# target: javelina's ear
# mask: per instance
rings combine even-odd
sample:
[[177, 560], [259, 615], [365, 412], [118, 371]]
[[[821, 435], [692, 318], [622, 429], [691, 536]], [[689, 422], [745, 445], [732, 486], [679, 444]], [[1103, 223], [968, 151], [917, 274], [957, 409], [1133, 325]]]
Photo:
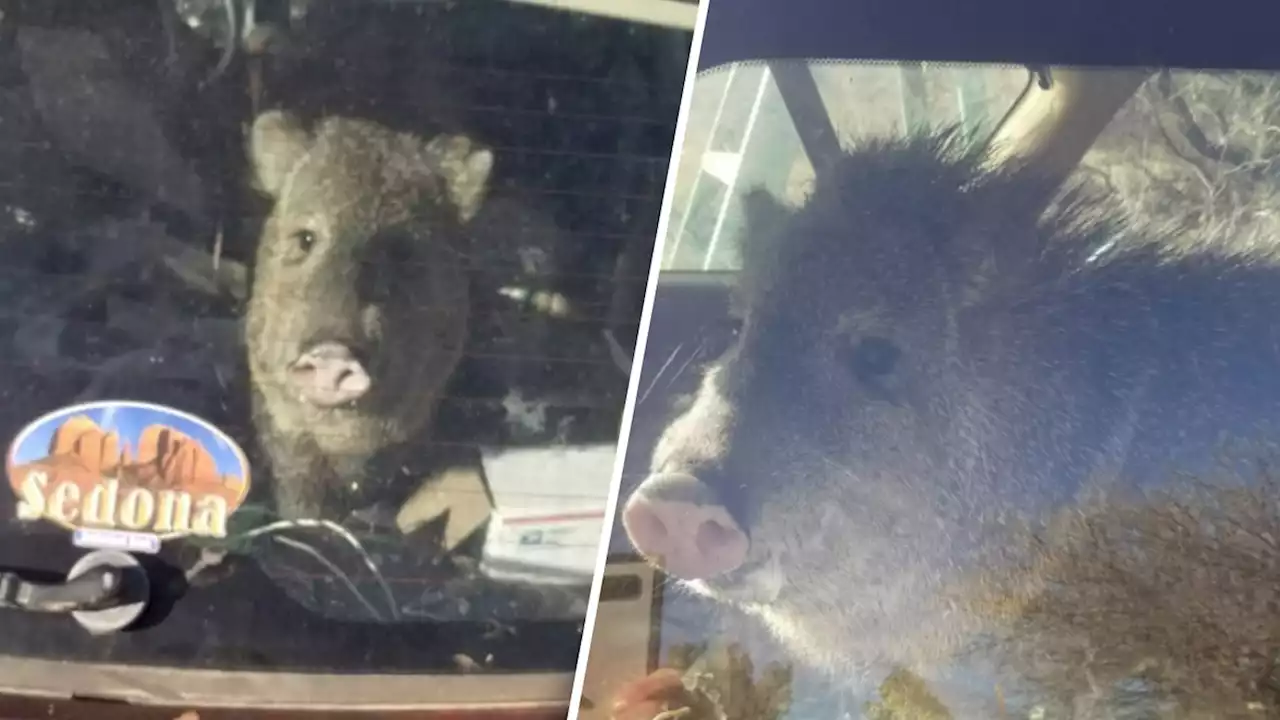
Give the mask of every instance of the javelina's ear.
[[461, 220], [466, 223], [474, 217], [487, 196], [494, 163], [494, 156], [491, 150], [479, 146], [470, 139], [461, 135], [442, 135], [430, 141], [427, 148], [436, 158], [445, 181], [449, 197], [456, 207]]
[[755, 187], [743, 194], [742, 205], [747, 227], [754, 229], [769, 229], [775, 226], [791, 213], [790, 209], [775, 197], [772, 193], [761, 187]]
[[770, 192], [762, 187], [754, 187], [744, 192], [741, 198], [741, 206], [744, 224], [740, 243], [733, 243], [737, 263], [741, 269], [730, 295], [730, 312], [737, 317], [745, 317], [749, 303], [748, 299], [755, 295], [754, 287], [762, 272], [767, 275], [776, 264], [775, 254], [782, 244], [772, 241], [783, 222], [795, 212]]
[[274, 197], [278, 195], [289, 172], [306, 153], [310, 147], [311, 138], [296, 117], [280, 110], [272, 110], [259, 115], [254, 121], [250, 135], [250, 159], [257, 185], [264, 192]]
[[787, 217], [793, 215], [793, 210], [775, 197], [772, 193], [762, 187], [756, 187], [744, 192], [741, 201], [745, 230], [740, 250], [742, 257], [738, 259], [747, 263], [751, 256], [772, 245], [768, 240]]

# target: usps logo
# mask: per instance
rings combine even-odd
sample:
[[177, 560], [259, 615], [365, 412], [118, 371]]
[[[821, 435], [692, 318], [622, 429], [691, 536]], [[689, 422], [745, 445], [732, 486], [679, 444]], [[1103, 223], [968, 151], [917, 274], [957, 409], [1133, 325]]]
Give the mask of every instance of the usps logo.
[[518, 538], [518, 545], [525, 547], [562, 548], [567, 546], [566, 540], [572, 531], [572, 528], [540, 528], [524, 531]]

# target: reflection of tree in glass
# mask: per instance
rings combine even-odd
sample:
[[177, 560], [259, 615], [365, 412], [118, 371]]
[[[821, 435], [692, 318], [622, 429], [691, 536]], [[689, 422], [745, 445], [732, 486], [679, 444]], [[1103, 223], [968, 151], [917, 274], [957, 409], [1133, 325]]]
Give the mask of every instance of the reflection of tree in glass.
[[951, 720], [952, 715], [942, 703], [929, 689], [924, 680], [908, 670], [900, 668], [893, 672], [884, 680], [879, 689], [880, 700], [868, 702], [864, 709], [867, 720]]
[[718, 716], [732, 720], [781, 720], [790, 706], [792, 671], [789, 666], [774, 662], [765, 667], [757, 681], [754, 665], [748, 653], [737, 642], [726, 646], [712, 646], [696, 656], [691, 655], [684, 656], [693, 661], [686, 667], [685, 684], [692, 687], [694, 692], [709, 699], [718, 711]]
[[700, 643], [683, 643], [672, 646], [668, 651], [668, 658], [667, 665], [682, 672], [688, 671], [700, 658], [707, 653], [709, 646], [708, 642]]
[[654, 720], [782, 720], [791, 704], [792, 671], [790, 667], [777, 662], [767, 665], [757, 680], [753, 662], [741, 645], [712, 646], [708, 643], [690, 643], [672, 647], [668, 652], [668, 667], [683, 674], [683, 688], [675, 693], [664, 692], [662, 698], [649, 698], [661, 701], [660, 709]]
[[1280, 135], [1274, 131], [1280, 121], [1280, 78], [1266, 73], [1163, 71], [1151, 78], [1116, 116], [1081, 163], [1080, 177], [1119, 194], [1124, 211], [1169, 226], [1169, 240], [1176, 249], [1211, 249], [1269, 254], [1279, 258], [1280, 214], [1273, 211], [1280, 188], [1275, 169], [1280, 159]]
[[1136, 501], [1099, 495], [1017, 541], [1038, 547], [1037, 557], [1012, 582], [982, 578], [978, 606], [1003, 629], [994, 644], [1006, 669], [1030, 683], [1028, 689], [1044, 701], [1069, 700], [1075, 718], [1123, 716], [1125, 712], [1164, 717], [1276, 717], [1280, 710], [1280, 524], [1280, 476], [1272, 460], [1256, 462], [1245, 481], [1240, 456], [1223, 452], [1221, 475], [1185, 478], [1177, 491], [1150, 493]]

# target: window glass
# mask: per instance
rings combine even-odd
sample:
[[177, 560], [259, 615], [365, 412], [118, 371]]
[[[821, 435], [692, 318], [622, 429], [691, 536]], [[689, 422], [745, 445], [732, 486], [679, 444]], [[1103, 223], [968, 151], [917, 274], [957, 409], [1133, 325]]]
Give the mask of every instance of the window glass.
[[1267, 716], [1279, 706], [1272, 690], [1275, 557], [1274, 458], [1277, 394], [1271, 371], [1276, 357], [1276, 75], [1267, 72], [934, 65], [827, 61], [745, 63], [707, 71], [696, 79], [630, 433], [612, 549], [646, 556], [663, 570], [658, 671], [616, 686], [638, 718], [681, 708], [731, 717], [1018, 718]]
[[[465, 3], [302, 0], [175, 0], [115, 3], [54, 1], [8, 4], [0, 17], [0, 239], [5, 258], [0, 277], [0, 434], [8, 444], [9, 491], [0, 493], [0, 569], [32, 581], [61, 580], [89, 551], [126, 550], [144, 564], [153, 597], [129, 631], [94, 636], [67, 614], [0, 610], [0, 661], [39, 660], [147, 667], [352, 675], [557, 673], [551, 692], [563, 702], [577, 657], [666, 170], [697, 8], [637, 5], [603, 14], [506, 1]], [[121, 669], [125, 691], [150, 686]]]
[[801, 202], [813, 180], [813, 169], [782, 91], [803, 96], [806, 80], [816, 91], [824, 117], [819, 119], [833, 128], [840, 148], [849, 148], [868, 137], [881, 137], [919, 126], [958, 124], [979, 139], [990, 132], [1028, 85], [1028, 70], [1015, 66], [823, 62], [806, 63], [809, 79], [795, 72], [797, 63], [776, 63], [786, 72], [781, 85], [768, 63], [737, 64], [700, 73], [692, 96], [688, 129], [681, 148], [667, 240], [663, 247], [663, 268], [673, 270], [735, 270], [734, 246], [741, 221], [738, 198], [746, 189], [762, 184], [790, 203]]

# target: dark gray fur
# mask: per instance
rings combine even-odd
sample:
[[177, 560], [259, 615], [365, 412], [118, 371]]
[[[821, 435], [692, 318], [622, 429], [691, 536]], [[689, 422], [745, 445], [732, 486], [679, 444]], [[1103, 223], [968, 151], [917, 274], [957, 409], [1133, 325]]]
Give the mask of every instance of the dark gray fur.
[[[371, 481], [370, 462], [387, 450], [411, 444], [419, 451], [430, 438], [432, 417], [463, 353], [468, 328], [470, 284], [464, 260], [468, 249], [468, 225], [486, 196], [493, 154], [459, 135], [442, 135], [428, 140], [361, 120], [330, 116], [306, 130], [292, 116], [274, 110], [257, 118], [251, 136], [251, 154], [260, 187], [275, 200], [259, 244], [246, 326], [249, 364], [255, 392], [255, 423], [271, 465], [277, 509], [285, 518], [344, 516], [359, 484]], [[362, 350], [374, 378], [372, 390], [352, 407], [324, 410], [299, 401], [285, 381], [285, 369], [306, 345], [322, 338], [338, 338]], [[316, 234], [315, 250], [304, 256], [296, 252], [295, 239], [298, 229]]]
[[[1107, 682], [1136, 674], [1149, 678], [1185, 709], [1206, 704], [1243, 713], [1245, 699], [1256, 699], [1280, 647], [1280, 623], [1272, 597], [1280, 583], [1280, 517], [1275, 489], [1251, 461], [1272, 452], [1271, 423], [1280, 410], [1280, 274], [1249, 257], [1173, 256], [1108, 247], [1124, 227], [1101, 203], [1071, 194], [1042, 214], [1043, 184], [1027, 169], [989, 169], [947, 131], [910, 139], [866, 143], [831, 165], [802, 209], [784, 208], [763, 192], [752, 193], [738, 299], [744, 325], [727, 354], [710, 366], [691, 406], [669, 425], [656, 449], [652, 469], [696, 475], [731, 511], [752, 540], [747, 565], [733, 574], [690, 586], [759, 617], [795, 655], [845, 678], [873, 679], [898, 664], [938, 676], [948, 663], [991, 670], [1016, 686], [1021, 679], [1084, 713], [1082, 696], [1110, 697]], [[1223, 439], [1261, 442], [1243, 455], [1223, 475]], [[1216, 482], [1230, 475], [1235, 489], [1196, 487], [1180, 472]], [[1218, 524], [1177, 520], [1185, 509]], [[1235, 664], [1241, 654], [1263, 659], [1243, 670]]]

